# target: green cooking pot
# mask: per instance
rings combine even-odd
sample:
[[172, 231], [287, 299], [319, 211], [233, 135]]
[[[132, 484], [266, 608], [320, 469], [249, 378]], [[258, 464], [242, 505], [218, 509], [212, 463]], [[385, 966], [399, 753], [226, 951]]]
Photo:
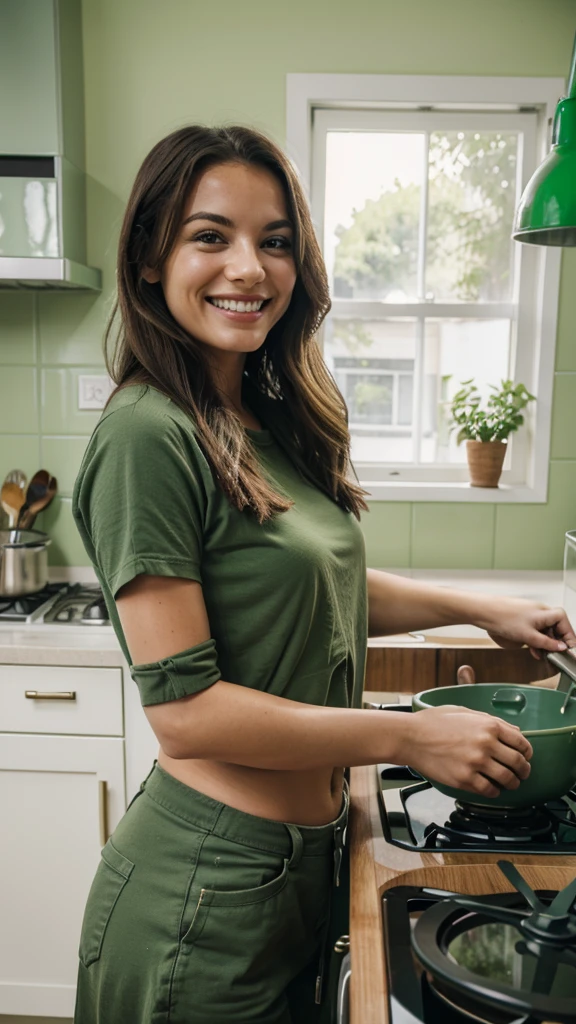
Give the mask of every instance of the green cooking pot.
[[576, 659], [571, 655], [549, 654], [549, 660], [563, 672], [558, 690], [501, 683], [450, 686], [420, 692], [413, 697], [412, 706], [414, 711], [446, 705], [454, 705], [488, 713], [518, 726], [531, 743], [533, 750], [530, 775], [514, 790], [502, 789], [498, 797], [486, 797], [469, 791], [447, 786], [428, 778], [432, 785], [441, 792], [461, 802], [476, 805], [519, 808], [542, 804], [563, 796], [576, 785]]

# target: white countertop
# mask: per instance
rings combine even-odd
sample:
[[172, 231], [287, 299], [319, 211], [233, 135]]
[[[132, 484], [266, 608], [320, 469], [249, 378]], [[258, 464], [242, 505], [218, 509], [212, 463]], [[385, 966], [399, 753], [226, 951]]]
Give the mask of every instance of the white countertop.
[[36, 624], [27, 626], [11, 623], [0, 624], [0, 664], [72, 665], [104, 667], [121, 667], [123, 663], [123, 655], [111, 626], [82, 627]]
[[[123, 666], [123, 657], [112, 626], [97, 626], [87, 627], [57, 624], [33, 624], [28, 626], [0, 621], [0, 664], [88, 665], [100, 667]], [[551, 605], [562, 605], [563, 587], [561, 571], [407, 570], [390, 570], [396, 574], [426, 581], [437, 585], [504, 594], [538, 600]], [[50, 581], [95, 582], [95, 577], [90, 569], [56, 569], [51, 574]], [[470, 625], [459, 625], [424, 631], [426, 635], [440, 635], [457, 637], [486, 636], [484, 631]]]

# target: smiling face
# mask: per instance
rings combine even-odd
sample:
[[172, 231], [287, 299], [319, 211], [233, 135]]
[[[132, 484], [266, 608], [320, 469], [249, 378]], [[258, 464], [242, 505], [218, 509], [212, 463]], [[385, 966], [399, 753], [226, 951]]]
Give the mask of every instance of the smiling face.
[[258, 349], [264, 342], [269, 331], [288, 308], [297, 275], [292, 248], [293, 231], [281, 183], [271, 172], [261, 166], [225, 163], [207, 168], [198, 178], [186, 203], [182, 226], [171, 253], [161, 271], [145, 270], [144, 277], [151, 283], [161, 281], [167, 305], [176, 321], [195, 339], [209, 348], [215, 364], [225, 369], [230, 363], [243, 365], [245, 355]]

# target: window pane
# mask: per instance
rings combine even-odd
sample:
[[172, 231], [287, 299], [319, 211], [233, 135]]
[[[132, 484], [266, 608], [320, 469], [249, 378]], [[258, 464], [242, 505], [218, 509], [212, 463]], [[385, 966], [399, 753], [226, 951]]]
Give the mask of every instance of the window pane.
[[417, 293], [418, 242], [421, 197], [425, 162], [425, 136], [421, 133], [328, 131], [326, 145], [326, 187], [324, 233], [324, 254], [332, 295], [337, 298], [360, 298], [399, 302], [416, 299]]
[[372, 372], [368, 373], [348, 372], [346, 376], [346, 389], [345, 396], [349, 412], [350, 420], [356, 425], [367, 424], [382, 424], [387, 425], [393, 423], [393, 397], [394, 379], [392, 375], [383, 375]]
[[413, 374], [400, 374], [398, 379], [399, 383], [398, 410], [398, 422], [403, 425], [408, 425], [412, 423], [413, 409]]
[[413, 414], [412, 401], [416, 340], [416, 321], [404, 318], [373, 321], [367, 320], [346, 320], [329, 317], [326, 324], [324, 355], [327, 363], [347, 403], [352, 444], [352, 457], [355, 462], [410, 462], [413, 454], [412, 430]]
[[463, 382], [473, 377], [484, 399], [490, 394], [489, 384], [497, 385], [509, 375], [510, 345], [510, 320], [442, 320], [431, 319], [426, 322], [422, 406], [422, 436], [421, 457], [423, 462], [466, 463], [465, 445], [456, 445], [455, 434], [450, 432], [450, 420], [449, 403]]
[[513, 244], [511, 234], [516, 202], [516, 172], [518, 137], [517, 132], [496, 132], [449, 131], [431, 133], [429, 152], [429, 205], [427, 234], [426, 298], [447, 301], [507, 301], [512, 293]]

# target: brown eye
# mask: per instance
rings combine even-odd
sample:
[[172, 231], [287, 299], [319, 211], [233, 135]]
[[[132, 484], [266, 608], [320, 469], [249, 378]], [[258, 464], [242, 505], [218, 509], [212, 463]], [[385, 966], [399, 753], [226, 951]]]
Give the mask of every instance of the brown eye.
[[277, 242], [281, 244], [278, 246], [274, 246], [274, 248], [279, 248], [290, 249], [292, 245], [291, 240], [284, 236], [280, 236], [267, 240], [269, 242]]
[[222, 238], [216, 232], [212, 231], [206, 231], [201, 233], [194, 237], [193, 241], [198, 241], [205, 242], [208, 244], [214, 244], [214, 242], [222, 241]]

